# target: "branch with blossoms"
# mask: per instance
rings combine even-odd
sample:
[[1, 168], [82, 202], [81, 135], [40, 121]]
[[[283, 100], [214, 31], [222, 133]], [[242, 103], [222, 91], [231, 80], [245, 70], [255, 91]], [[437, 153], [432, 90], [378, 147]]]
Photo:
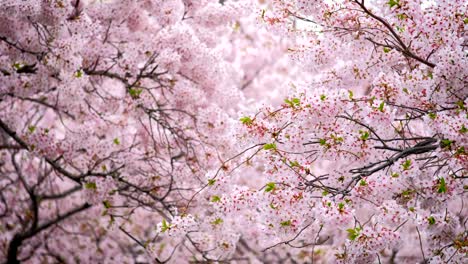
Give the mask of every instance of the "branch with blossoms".
[[[366, 6], [365, 1], [361, 0], [353, 0], [352, 2], [360, 8], [357, 10], [353, 5], [341, 7], [331, 11], [326, 11], [326, 17], [338, 16], [342, 13], [350, 12], [351, 13], [364, 13], [367, 17], [375, 21], [373, 22], [362, 24], [358, 21], [354, 27], [346, 27], [338, 24], [333, 24], [334, 20], [326, 20], [321, 22], [317, 22], [289, 10], [286, 11], [295, 19], [308, 23], [312, 23], [321, 27], [320, 31], [324, 32], [333, 33], [338, 35], [347, 34], [354, 34], [363, 35], [365, 39], [371, 43], [376, 47], [381, 47], [389, 51], [391, 50], [395, 50], [402, 54], [405, 57], [413, 59], [430, 67], [433, 68], [437, 65], [429, 61], [430, 56], [436, 51], [432, 50], [430, 54], [427, 55], [427, 58], [423, 58], [410, 49], [412, 44], [408, 45], [403, 41], [402, 37], [386, 19], [374, 13]], [[377, 36], [383, 33], [382, 40], [377, 39]]]
[[[161, 0], [51, 1], [6, 1], [0, 8], [0, 232], [0, 262], [108, 263], [157, 262], [258, 262], [285, 263], [462, 262], [467, 252], [466, 172], [467, 94], [465, 2], [459, 0], [422, 2], [401, 0], [303, 1], [222, 1]], [[276, 101], [276, 94], [287, 94], [282, 103]], [[239, 110], [256, 113], [236, 117]], [[263, 108], [255, 109], [251, 102], [261, 102]], [[272, 92], [266, 96], [262, 91], [267, 87]]]
[[[400, 199], [413, 199], [412, 193], [416, 193], [420, 197], [424, 197], [435, 190], [439, 193], [448, 193], [447, 180], [459, 186], [466, 172], [457, 161], [463, 162], [466, 155], [463, 148], [463, 141], [454, 140], [453, 136], [446, 133], [437, 133], [430, 135], [413, 131], [416, 124], [429, 116], [436, 116], [453, 111], [466, 111], [463, 105], [456, 105], [442, 108], [435, 114], [430, 110], [416, 109], [410, 106], [383, 101], [379, 104], [374, 102], [375, 98], [356, 98], [341, 91], [336, 97], [327, 97], [318, 93], [306, 96], [304, 92], [295, 97], [287, 98], [282, 106], [275, 110], [270, 108], [263, 109], [252, 117], [246, 116], [240, 119], [245, 129], [241, 137], [270, 143], [263, 143], [261, 151], [255, 153], [254, 157], [241, 157], [238, 162], [243, 165], [253, 163], [257, 159], [269, 166], [264, 170], [272, 181], [258, 188], [258, 193], [272, 193], [272, 197], [283, 195], [283, 191], [295, 194], [290, 201], [302, 196], [299, 192], [307, 191], [311, 193], [308, 197], [310, 203], [326, 199], [350, 201], [354, 199], [360, 199], [378, 207], [374, 199], [360, 193], [377, 180], [387, 181], [383, 178], [389, 176], [400, 179], [400, 173], [406, 176], [411, 170], [432, 171], [434, 176], [422, 174], [428, 180], [435, 176], [440, 178], [432, 184], [432, 190], [416, 187], [410, 180], [411, 197], [405, 191], [392, 197], [401, 203]], [[336, 159], [336, 157], [348, 160], [349, 164], [336, 173], [333, 170], [319, 176], [310, 169], [321, 159]], [[296, 239], [304, 231], [310, 229], [308, 224], [290, 235]], [[338, 203], [338, 211], [343, 215], [348, 214], [345, 203]], [[273, 247], [288, 244], [290, 240], [284, 240], [276, 243]], [[380, 126], [378, 122], [388, 122], [388, 128]], [[293, 225], [288, 221], [282, 221], [281, 226]], [[402, 112], [391, 116], [389, 121], [389, 113], [396, 112], [391, 109]], [[354, 228], [352, 232], [360, 232], [364, 227]], [[409, 221], [400, 222], [396, 231]], [[276, 205], [271, 203], [270, 208], [277, 210]], [[453, 195], [464, 196], [464, 191]], [[343, 258], [351, 253], [345, 251]], [[318, 190], [323, 191], [322, 195], [317, 194]], [[416, 116], [410, 111], [417, 111]], [[462, 128], [458, 133], [465, 133]], [[466, 219], [460, 215], [462, 222]], [[317, 105], [310, 103], [319, 101]], [[307, 140], [308, 136], [315, 140]], [[449, 173], [449, 178], [443, 175]], [[367, 115], [361, 115], [367, 111]]]
[[[140, 261], [148, 253], [157, 255], [155, 260], [172, 260], [176, 246], [166, 259], [149, 250], [153, 244], [163, 244], [173, 239], [157, 237], [153, 226], [162, 220], [172, 223], [173, 218], [185, 218], [192, 211], [198, 210], [198, 204], [190, 205], [190, 197], [202, 186], [206, 184], [205, 173], [221, 162], [220, 154], [228, 149], [211, 135], [230, 129], [224, 105], [235, 100], [223, 94], [226, 86], [235, 89], [242, 84], [237, 82], [237, 74], [226, 70], [230, 64], [221, 52], [214, 54], [212, 47], [218, 42], [207, 39], [207, 28], [229, 28], [242, 14], [243, 4], [235, 2], [223, 3], [214, 2], [207, 6], [187, 1], [117, 1], [102, 3], [75, 0], [68, 3], [60, 1], [18, 3], [10, 2], [0, 8], [1, 13], [15, 13], [2, 18], [0, 33], [0, 73], [5, 80], [0, 86], [1, 130], [0, 151], [9, 157], [16, 151], [25, 158], [18, 165], [31, 165], [31, 175], [36, 175], [36, 164], [41, 164], [50, 172], [44, 175], [42, 188], [46, 190], [53, 184], [57, 190], [41, 197], [44, 205], [48, 201], [84, 201], [92, 206], [88, 215], [77, 214], [63, 222], [53, 223], [47, 231], [35, 234], [19, 246], [10, 246], [20, 260], [26, 255], [33, 260], [68, 262], [77, 259], [88, 263], [109, 261], [114, 256], [123, 262]], [[68, 255], [56, 249], [69, 244], [66, 240], [75, 234], [90, 240], [83, 249]], [[5, 208], [11, 211], [11, 199], [17, 202], [14, 207], [18, 209], [30, 204], [29, 200], [11, 197], [1, 194]], [[114, 239], [119, 244], [102, 251], [100, 245]], [[65, 231], [64, 243], [58, 245], [52, 240]], [[20, 186], [12, 185], [1, 186], [10, 193]], [[98, 228], [110, 230], [117, 225], [120, 232], [104, 232]], [[71, 225], [74, 221], [80, 224], [78, 230]], [[46, 242], [40, 243], [41, 236], [47, 236]], [[29, 245], [36, 247], [34, 251], [28, 252]], [[193, 250], [196, 243], [183, 251]], [[97, 222], [90, 228], [87, 224], [93, 221]], [[16, 179], [17, 171], [9, 178]], [[233, 32], [225, 30], [226, 37]], [[86, 248], [96, 243], [96, 248]], [[95, 251], [95, 255], [85, 254]]]
[[[2, 165], [2, 181], [10, 181], [8, 185], [2, 188], [2, 206], [4, 209], [1, 216], [2, 221], [9, 222], [16, 218], [20, 226], [11, 227], [16, 230], [8, 244], [8, 250], [6, 258], [7, 263], [20, 263], [20, 261], [26, 261], [29, 257], [22, 255], [20, 260], [19, 251], [20, 247], [28, 240], [42, 233], [49, 231], [66, 220], [67, 221], [75, 215], [91, 207], [90, 204], [85, 203], [70, 209], [58, 210], [56, 216], [44, 217], [42, 211], [48, 209], [44, 208], [44, 203], [57, 203], [62, 199], [80, 190], [82, 186], [77, 186], [60, 193], [45, 193], [42, 189], [44, 185], [50, 183], [49, 179], [49, 175], [54, 173], [52, 170], [44, 169], [41, 175], [37, 175], [37, 177], [28, 176], [24, 175], [25, 168], [18, 162], [18, 157], [22, 156], [18, 150], [13, 150], [11, 157], [11, 163]], [[28, 205], [24, 211], [18, 211], [18, 208], [8, 206], [11, 198], [8, 196], [11, 191], [9, 185], [16, 185], [19, 186], [17, 195], [22, 196], [26, 194], [25, 201]], [[33, 177], [37, 179], [34, 185], [30, 183]], [[28, 254], [30, 256], [34, 254], [35, 248]], [[8, 170], [11, 164], [13, 168], [13, 171]]]

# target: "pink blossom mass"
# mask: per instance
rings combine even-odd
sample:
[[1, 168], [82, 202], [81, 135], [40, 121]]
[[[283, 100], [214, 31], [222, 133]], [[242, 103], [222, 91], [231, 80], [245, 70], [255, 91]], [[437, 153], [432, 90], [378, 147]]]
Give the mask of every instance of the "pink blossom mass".
[[342, 263], [468, 264], [468, 1], [462, 0], [27, 0], [0, 0], [0, 264], [191, 263]]

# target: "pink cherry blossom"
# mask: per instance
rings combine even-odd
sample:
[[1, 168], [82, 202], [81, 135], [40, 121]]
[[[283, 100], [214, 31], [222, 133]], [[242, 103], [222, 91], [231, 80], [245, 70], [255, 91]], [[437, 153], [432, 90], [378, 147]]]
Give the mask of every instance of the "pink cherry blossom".
[[105, 1], [83, 0], [18, 1], [4, 0], [0, 2], [0, 263], [396, 263], [465, 263], [468, 254], [467, 205], [468, 64], [466, 32], [468, 25], [466, 1], [352, 0], [307, 1], [301, 0], [119, 0]]

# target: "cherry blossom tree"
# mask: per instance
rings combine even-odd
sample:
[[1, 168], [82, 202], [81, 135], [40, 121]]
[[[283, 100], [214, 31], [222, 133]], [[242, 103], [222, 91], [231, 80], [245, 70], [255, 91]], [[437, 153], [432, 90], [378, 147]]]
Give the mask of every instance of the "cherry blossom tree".
[[4, 0], [0, 8], [0, 261], [7, 263], [174, 263], [187, 262], [288, 263], [463, 263], [468, 254], [467, 167], [467, 42], [464, 35], [468, 26], [466, 1], [348, 0], [325, 1], [281, 0], [263, 1], [205, 0], [22, 1]]
[[[261, 20], [274, 32], [294, 39], [297, 44], [289, 48], [292, 59], [297, 61], [316, 78], [307, 85], [295, 85], [280, 107], [267, 106], [240, 119], [244, 126], [239, 139], [252, 148], [238, 159], [241, 165], [260, 169], [259, 180], [246, 188], [222, 195], [219, 202], [221, 211], [227, 210], [234, 217], [240, 211], [249, 216], [244, 223], [256, 232], [255, 251], [264, 253], [261, 258], [274, 262], [295, 261], [334, 263], [398, 263], [402, 262], [461, 263], [466, 260], [467, 246], [466, 174], [467, 162], [465, 148], [467, 141], [467, 57], [465, 33], [467, 26], [465, 1], [274, 1], [261, 12]], [[239, 181], [220, 172], [213, 177], [228, 177], [230, 190]], [[237, 168], [239, 177], [248, 172]], [[209, 191], [220, 193], [216, 186]]]

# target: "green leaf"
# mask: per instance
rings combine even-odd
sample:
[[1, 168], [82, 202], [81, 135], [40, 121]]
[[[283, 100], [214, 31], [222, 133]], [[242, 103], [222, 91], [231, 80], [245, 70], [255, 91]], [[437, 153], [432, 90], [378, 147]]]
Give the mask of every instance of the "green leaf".
[[120, 140], [117, 138], [116, 137], [113, 141], [114, 144], [116, 145], [120, 145]]
[[239, 120], [243, 123], [241, 124], [247, 125], [251, 125], [253, 121], [252, 120], [251, 118], [246, 116], [246, 117], [239, 118], [241, 119]]
[[344, 138], [336, 135], [335, 134], [331, 134], [331, 138], [333, 139], [335, 143], [340, 143], [344, 141]]
[[105, 200], [104, 199], [103, 204], [106, 209], [109, 209], [111, 207], [111, 203], [107, 200]]
[[296, 161], [291, 161], [290, 164], [291, 167], [300, 167], [300, 164]]
[[352, 241], [354, 241], [360, 234], [360, 232], [362, 229], [358, 227], [354, 228], [351, 228], [346, 230], [348, 233], [348, 238]]
[[279, 209], [273, 204], [275, 203], [270, 203], [270, 205], [269, 205], [271, 209], [275, 209], [273, 210]]
[[364, 131], [360, 130], [359, 132], [360, 136], [360, 139], [364, 141], [368, 139], [369, 139], [370, 135], [368, 131]]
[[447, 139], [442, 139], [440, 142], [440, 146], [444, 149], [450, 149], [451, 145], [455, 142], [454, 141]]
[[378, 109], [380, 112], [384, 112], [384, 110], [385, 102], [382, 101], [379, 106]]
[[276, 186], [277, 185], [273, 182], [268, 182], [270, 183], [267, 183], [265, 188], [265, 192], [270, 192], [274, 190], [275, 190]]
[[401, 196], [406, 199], [410, 199], [413, 195], [414, 194], [414, 190], [410, 189], [408, 189], [403, 191], [402, 190]]
[[444, 178], [443, 177], [438, 180], [438, 188], [437, 192], [440, 193], [445, 193], [447, 192], [447, 188], [446, 183]]
[[209, 179], [208, 181], [208, 185], [211, 186], [215, 184], [216, 180], [214, 179]]
[[353, 92], [350, 90], [348, 90], [349, 98], [350, 99], [352, 100], [353, 98]]
[[280, 222], [280, 225], [283, 227], [291, 226], [292, 223], [291, 220], [286, 220], [288, 221], [284, 221]]
[[464, 146], [459, 147], [456, 151], [455, 156], [463, 155], [466, 154]]
[[428, 115], [430, 119], [434, 120], [437, 116], [437, 114], [433, 112], [429, 112]]
[[434, 225], [436, 222], [435, 218], [432, 216], [428, 217], [427, 219], [429, 223], [429, 225]]
[[211, 202], [217, 202], [221, 201], [221, 198], [219, 196], [215, 195], [213, 195], [211, 199]]
[[327, 145], [326, 139], [319, 139], [319, 143], [322, 147], [323, 146]]
[[391, 7], [389, 8], [393, 8], [395, 6], [399, 6], [399, 0], [390, 0], [386, 3]]
[[403, 170], [409, 170], [410, 167], [412, 163], [411, 160], [404, 160], [406, 161], [402, 164]]
[[433, 79], [433, 73], [430, 71], [429, 71], [427, 76], [431, 79]]
[[390, 174], [392, 175], [391, 176], [394, 178], [398, 178], [399, 177], [399, 173], [394, 172]]
[[345, 204], [343, 203], [339, 203], [338, 206], [339, 211], [343, 211], [345, 206]]
[[133, 99], [138, 99], [143, 90], [142, 89], [134, 88], [130, 88], [128, 91], [130, 95]]
[[266, 143], [263, 147], [264, 150], [272, 150], [270, 149], [276, 150], [276, 148], [277, 148], [275, 143], [268, 143], [267, 145]]
[[468, 17], [467, 17], [463, 20], [464, 24], [468, 24]]
[[458, 131], [463, 134], [467, 132], [468, 132], [468, 130], [465, 126], [464, 124], [463, 124], [460, 130]]
[[81, 78], [82, 77], [84, 72], [83, 71], [81, 68], [80, 70], [79, 70], [74, 73], [74, 77], [79, 78]]
[[392, 49], [388, 47], [384, 47], [383, 49], [384, 53], [389, 53], [391, 50]]
[[298, 106], [300, 105], [300, 99], [298, 98], [291, 98], [291, 100], [287, 99], [286, 99], [283, 101], [291, 107]]
[[407, 15], [404, 13], [400, 14], [398, 14], [397, 17], [399, 20], [403, 20], [407, 18]]
[[17, 62], [13, 64], [12, 66], [15, 70], [19, 71], [17, 70], [20, 70], [26, 66], [22, 63]]
[[162, 220], [161, 232], [163, 232], [163, 233], [170, 229], [170, 225], [167, 223], [165, 219]]
[[327, 99], [326, 95], [322, 94], [321, 96], [320, 94], [320, 99], [321, 101], [325, 101], [326, 97]]
[[360, 186], [367, 186], [368, 185], [366, 181], [363, 179], [360, 181]]
[[407, 88], [403, 88], [403, 92], [406, 92], [404, 93], [409, 94], [409, 90]]
[[460, 100], [455, 103], [461, 110], [466, 110], [465, 106], [464, 105], [464, 101]]
[[32, 133], [36, 130], [36, 127], [34, 126], [29, 126], [28, 129], [29, 132]]
[[325, 191], [322, 192], [322, 196], [326, 196], [330, 193], [329, 192], [325, 190]]
[[109, 228], [113, 225], [115, 221], [115, 217], [113, 215], [109, 215], [110, 218], [108, 224], [108, 228]]
[[86, 189], [90, 189], [95, 190], [97, 189], [97, 186], [95, 182], [86, 182], [88, 183], [84, 183], [86, 184], [84, 185]]
[[211, 224], [216, 225], [222, 224], [224, 221], [220, 218], [216, 218], [215, 220], [211, 222]]

